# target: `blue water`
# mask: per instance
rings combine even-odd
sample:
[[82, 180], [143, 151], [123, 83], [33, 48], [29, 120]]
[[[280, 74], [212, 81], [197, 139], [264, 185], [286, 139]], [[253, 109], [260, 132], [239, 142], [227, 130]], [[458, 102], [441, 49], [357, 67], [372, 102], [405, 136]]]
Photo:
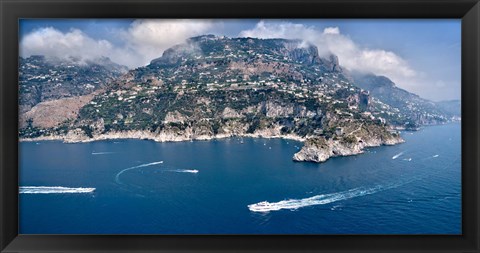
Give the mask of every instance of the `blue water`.
[[[238, 137], [221, 140], [171, 143], [160, 143], [144, 140], [116, 140], [74, 144], [65, 144], [53, 141], [37, 142], [21, 142], [20, 147], [20, 186], [54, 186], [96, 188], [93, 193], [20, 194], [20, 234], [461, 234], [461, 136], [460, 123], [427, 127], [417, 132], [406, 132], [401, 135], [407, 141], [400, 145], [371, 148], [363, 155], [333, 158], [322, 164], [293, 162], [291, 158], [302, 144], [289, 140], [243, 138], [243, 145]], [[304, 205], [297, 209], [282, 209], [265, 213], [249, 211], [248, 205], [264, 201], [274, 203], [289, 199], [299, 200]], [[328, 201], [310, 201], [306, 198], [319, 196]]]

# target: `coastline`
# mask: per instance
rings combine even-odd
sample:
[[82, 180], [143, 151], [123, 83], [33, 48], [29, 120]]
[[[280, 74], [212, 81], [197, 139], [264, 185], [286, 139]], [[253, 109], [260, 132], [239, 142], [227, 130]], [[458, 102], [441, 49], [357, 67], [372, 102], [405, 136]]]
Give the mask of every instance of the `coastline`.
[[328, 140], [321, 138], [314, 138], [307, 140], [301, 150], [294, 154], [292, 160], [300, 162], [311, 162], [322, 163], [333, 157], [349, 156], [363, 154], [365, 148], [384, 146], [391, 146], [404, 143], [404, 139], [398, 136], [387, 139], [375, 138], [369, 139], [371, 140], [354, 143], [347, 143], [342, 141]]
[[284, 139], [297, 141], [304, 144], [302, 148], [292, 156], [292, 160], [300, 162], [312, 162], [321, 163], [326, 161], [332, 157], [357, 155], [364, 153], [365, 148], [382, 146], [383, 145], [395, 145], [405, 142], [401, 137], [392, 137], [388, 139], [379, 138], [372, 136], [367, 140], [354, 144], [350, 144], [337, 140], [327, 140], [319, 146], [317, 140], [324, 137], [312, 136], [303, 137], [293, 134], [279, 134], [274, 131], [265, 131], [253, 133], [234, 133], [211, 135], [178, 135], [166, 133], [153, 133], [149, 131], [135, 131], [113, 132], [106, 134], [96, 135], [91, 138], [76, 131], [63, 135], [45, 136], [33, 138], [20, 138], [19, 142], [54, 141], [61, 141], [64, 143], [85, 143], [99, 141], [125, 139], [149, 140], [157, 142], [172, 142], [217, 140], [235, 137], [276, 139]]
[[44, 136], [32, 138], [19, 138], [19, 142], [53, 141], [61, 141], [65, 143], [85, 143], [97, 141], [127, 139], [149, 140], [157, 142], [172, 142], [195, 141], [204, 141], [237, 137], [255, 138], [278, 139], [276, 138], [298, 141], [304, 143], [308, 138], [292, 134], [282, 135], [268, 135], [259, 133], [247, 134], [222, 134], [212, 135], [184, 136], [175, 136], [163, 134], [157, 135], [148, 131], [126, 131], [124, 132], [114, 132], [95, 136], [91, 138], [86, 136], [82, 137], [77, 136], [73, 138], [68, 135], [62, 135]]

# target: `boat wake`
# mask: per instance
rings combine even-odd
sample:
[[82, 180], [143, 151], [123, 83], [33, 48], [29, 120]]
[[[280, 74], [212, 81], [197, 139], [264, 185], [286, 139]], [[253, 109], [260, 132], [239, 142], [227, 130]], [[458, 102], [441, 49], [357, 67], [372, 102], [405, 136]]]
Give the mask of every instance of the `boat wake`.
[[139, 165], [131, 167], [125, 169], [120, 171], [120, 172], [116, 174], [115, 179], [116, 183], [121, 184], [120, 178], [121, 174], [122, 174], [127, 171], [144, 167], [152, 166], [156, 165], [161, 164], [164, 162], [162, 161], [156, 161], [158, 162], [153, 162]]
[[19, 193], [22, 194], [54, 194], [75, 193], [90, 193], [96, 190], [94, 189], [96, 188], [73, 188], [57, 186], [20, 186], [19, 189]]
[[392, 157], [393, 160], [394, 158], [394, 160], [401, 156], [401, 154], [402, 156], [404, 152], [401, 152], [397, 154]]
[[116, 152], [93, 152], [90, 154], [95, 155], [104, 155], [113, 154]]
[[364, 196], [376, 193], [382, 191], [398, 187], [408, 182], [404, 182], [402, 183], [398, 183], [386, 185], [379, 185], [369, 188], [364, 187], [360, 187], [345, 191], [327, 194], [322, 194], [307, 198], [301, 199], [290, 199], [272, 203], [265, 201], [254, 204], [248, 205], [249, 210], [253, 212], [265, 212], [276, 211], [284, 209], [295, 210], [299, 208], [317, 205], [322, 205], [353, 198], [358, 197]]
[[184, 173], [193, 173], [195, 174], [199, 172], [199, 170], [193, 169], [185, 169], [181, 170], [169, 170], [173, 172]]

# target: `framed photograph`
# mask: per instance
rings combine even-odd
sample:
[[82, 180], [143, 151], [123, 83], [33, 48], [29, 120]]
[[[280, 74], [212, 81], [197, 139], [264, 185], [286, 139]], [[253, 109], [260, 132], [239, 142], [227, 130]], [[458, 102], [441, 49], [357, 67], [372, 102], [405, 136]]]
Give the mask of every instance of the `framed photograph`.
[[479, 115], [480, 5], [477, 0], [455, 1], [259, 1], [89, 1], [21, 1], [1, 0], [0, 171], [1, 221], [0, 252], [173, 252], [177, 251], [286, 252], [479, 252]]

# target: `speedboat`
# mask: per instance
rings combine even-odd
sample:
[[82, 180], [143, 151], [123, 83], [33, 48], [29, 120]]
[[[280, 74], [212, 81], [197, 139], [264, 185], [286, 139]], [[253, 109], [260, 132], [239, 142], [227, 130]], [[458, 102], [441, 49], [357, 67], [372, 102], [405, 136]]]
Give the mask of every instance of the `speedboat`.
[[276, 209], [274, 205], [273, 204], [266, 201], [264, 201], [254, 204], [248, 205], [248, 207], [250, 211], [259, 212], [268, 212]]

